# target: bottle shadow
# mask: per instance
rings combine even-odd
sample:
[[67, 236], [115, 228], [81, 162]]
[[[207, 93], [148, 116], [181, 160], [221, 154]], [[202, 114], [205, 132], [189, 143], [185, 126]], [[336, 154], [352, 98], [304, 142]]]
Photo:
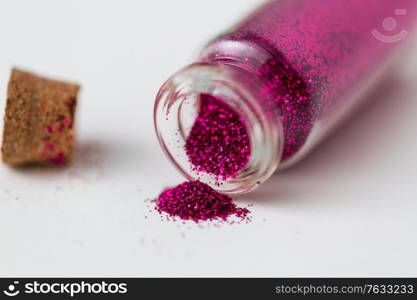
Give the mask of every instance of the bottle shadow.
[[[409, 130], [408, 126], [410, 122], [405, 119], [406, 111], [415, 107], [416, 103], [410, 93], [416, 94], [415, 82], [391, 69], [363, 98], [363, 104], [329, 136], [299, 163], [288, 169], [277, 172], [266, 182], [256, 190], [248, 195], [240, 197], [241, 203], [262, 203], [268, 205], [287, 202], [309, 202], [309, 191], [322, 187], [310, 187], [303, 182], [306, 178], [317, 177], [330, 180], [344, 172], [350, 172], [363, 171], [363, 165], [368, 163], [376, 156], [379, 151], [383, 151], [384, 146], [392, 141], [389, 137], [393, 134], [399, 136], [405, 130]], [[323, 182], [323, 190], [327, 183]]]

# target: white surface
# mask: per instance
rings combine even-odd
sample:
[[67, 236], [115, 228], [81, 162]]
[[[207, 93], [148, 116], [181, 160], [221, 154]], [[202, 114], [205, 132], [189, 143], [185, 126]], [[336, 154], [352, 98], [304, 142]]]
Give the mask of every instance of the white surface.
[[374, 96], [373, 103], [296, 167], [276, 175], [257, 191], [240, 199], [241, 204], [252, 203], [253, 223], [224, 225], [219, 228], [161, 221], [144, 200], [156, 197], [163, 187], [177, 184], [183, 180], [164, 157], [154, 136], [152, 118], [153, 98], [160, 84], [172, 73], [187, 63], [196, 49], [215, 34], [230, 25], [253, 6], [254, 0], [168, 1], [39, 1], [2, 1], [0, 5], [0, 107], [3, 114], [7, 81], [10, 68], [15, 65], [44, 74], [79, 81], [83, 87], [77, 123], [79, 145], [75, 162], [70, 168], [13, 170], [4, 165], [0, 165], [0, 276], [417, 276], [417, 179], [417, 102], [417, 57], [408, 59], [408, 64], [395, 84], [387, 85]]

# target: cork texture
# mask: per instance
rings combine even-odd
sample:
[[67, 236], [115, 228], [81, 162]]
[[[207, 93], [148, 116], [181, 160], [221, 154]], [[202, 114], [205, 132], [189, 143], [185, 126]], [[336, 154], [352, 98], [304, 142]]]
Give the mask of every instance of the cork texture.
[[6, 107], [4, 121], [3, 141], [1, 150], [3, 162], [12, 166], [18, 166], [32, 164], [64, 164], [71, 160], [74, 144], [74, 119], [79, 85], [47, 79], [18, 69], [13, 69], [8, 86]]

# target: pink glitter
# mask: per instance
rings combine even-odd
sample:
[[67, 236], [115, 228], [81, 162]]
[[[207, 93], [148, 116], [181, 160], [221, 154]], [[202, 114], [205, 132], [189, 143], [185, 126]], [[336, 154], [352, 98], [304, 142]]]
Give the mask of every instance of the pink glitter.
[[246, 208], [240, 208], [235, 205], [230, 197], [220, 194], [204, 183], [197, 181], [192, 181], [183, 183], [174, 188], [170, 188], [161, 193], [156, 202], [156, 210], [160, 213], [166, 213], [172, 217], [178, 217], [184, 220], [192, 220], [196, 222], [219, 219], [225, 221], [231, 216], [234, 215], [243, 220], [248, 219], [249, 210]]
[[222, 100], [207, 94], [202, 94], [200, 97], [200, 110], [187, 140], [185, 148], [189, 159], [197, 171], [211, 174], [217, 176], [221, 179], [232, 178], [236, 177], [238, 173], [248, 162], [250, 158], [250, 143], [246, 126], [244, 120], [228, 105]]
[[72, 122], [68, 119], [63, 116], [59, 116], [57, 121], [50, 125], [45, 127], [44, 130], [45, 135], [42, 139], [42, 144], [44, 146], [40, 148], [39, 156], [41, 159], [57, 165], [62, 164], [67, 162], [67, 159], [64, 153], [58, 152], [57, 145], [65, 140], [68, 141], [73, 139], [73, 135], [68, 132], [64, 134], [64, 131], [71, 130], [72, 128]]
[[61, 164], [65, 161], [64, 156], [64, 154], [60, 152], [61, 153], [57, 153], [55, 156], [50, 158], [49, 161], [54, 164]]
[[[391, 16], [401, 7], [407, 15], [397, 16], [398, 29], [411, 30], [416, 16], [417, 0], [407, 0], [366, 1], [360, 0], [270, 0], [229, 31], [211, 42], [201, 53], [197, 61], [186, 69], [201, 70], [203, 66], [226, 72], [237, 85], [245, 87], [261, 109], [262, 120], [267, 120], [277, 132], [276, 119], [282, 124], [284, 138], [281, 162], [300, 160], [303, 146], [317, 144], [346, 115], [356, 106], [360, 92], [371, 85], [396, 48], [396, 44], [383, 42], [371, 33], [382, 26], [384, 18]], [[248, 163], [255, 150], [250, 147], [247, 123], [223, 100], [203, 93], [200, 97], [200, 110], [186, 142], [185, 150], [190, 162], [198, 172], [208, 173], [217, 176], [219, 181], [235, 177]], [[198, 181], [192, 181], [164, 191], [157, 200], [157, 211], [182, 218], [197, 221], [219, 218], [225, 220], [231, 214], [246, 218], [249, 210], [237, 208], [229, 197], [220, 195], [208, 186]], [[167, 90], [161, 89], [161, 99], [173, 100], [178, 91], [170, 89], [178, 83], [169, 82]], [[213, 92], [222, 85], [210, 82]], [[176, 155], [169, 155], [174, 160]]]
[[47, 126], [44, 128], [44, 132], [48, 134], [52, 133], [52, 127], [51, 126]]
[[[318, 122], [325, 131], [329, 131], [334, 120], [341, 112], [346, 111], [354, 104], [354, 92], [368, 85], [368, 78], [372, 76], [400, 43], [388, 43], [375, 37], [371, 32], [381, 29], [384, 19], [389, 16], [394, 16], [396, 9], [401, 8], [406, 11], [406, 15], [396, 16], [397, 29], [411, 30], [415, 22], [417, 1], [413, 0], [379, 1], [347, 0], [270, 0], [229, 32], [221, 36], [207, 46], [208, 52], [204, 51], [199, 60], [208, 63], [216, 62], [233, 65], [246, 69], [250, 66], [259, 81], [265, 83], [265, 88], [258, 100], [268, 112], [275, 113], [283, 125], [285, 138], [283, 161], [298, 153], [307, 141]], [[228, 41], [251, 47], [255, 45], [269, 53], [270, 58], [253, 65], [247, 62], [254, 58], [248, 55], [247, 48], [239, 46], [230, 47]], [[265, 99], [273, 99], [271, 104]], [[246, 86], [251, 86], [251, 82], [247, 82]]]

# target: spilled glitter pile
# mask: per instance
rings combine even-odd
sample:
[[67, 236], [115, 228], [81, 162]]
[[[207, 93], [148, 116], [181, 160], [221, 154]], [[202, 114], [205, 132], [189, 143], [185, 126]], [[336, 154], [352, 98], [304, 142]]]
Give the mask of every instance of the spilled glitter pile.
[[199, 181], [191, 181], [189, 182], [185, 182], [174, 188], [170, 188], [161, 193], [156, 201], [156, 209], [160, 214], [165, 213], [172, 217], [178, 217], [184, 220], [192, 220], [196, 222], [203, 221], [218, 220], [227, 221], [228, 217], [235, 216], [242, 220], [249, 220], [249, 210], [246, 208], [241, 208], [236, 206], [230, 197], [220, 194], [207, 185]]
[[[189, 160], [196, 172], [214, 175], [219, 185], [222, 180], [237, 177], [239, 172], [247, 165], [251, 154], [250, 141], [245, 122], [236, 111], [221, 99], [205, 94], [200, 94], [200, 109], [186, 142], [185, 151]], [[156, 202], [156, 209], [160, 214], [165, 213], [171, 217], [178, 217], [184, 220], [202, 221], [215, 220], [227, 221], [229, 216], [235, 216], [241, 220], [249, 220], [249, 210], [245, 208], [240, 208], [236, 206], [231, 198], [217, 192], [208, 185], [199, 181], [189, 181], [181, 184], [174, 188], [170, 188], [161, 193]]]
[[221, 180], [237, 177], [240, 170], [243, 169], [250, 159], [251, 151], [249, 137], [245, 123], [238, 113], [222, 100], [207, 94], [200, 94], [200, 110], [186, 142], [185, 149], [190, 162], [194, 167], [197, 172], [205, 173], [217, 176]]

